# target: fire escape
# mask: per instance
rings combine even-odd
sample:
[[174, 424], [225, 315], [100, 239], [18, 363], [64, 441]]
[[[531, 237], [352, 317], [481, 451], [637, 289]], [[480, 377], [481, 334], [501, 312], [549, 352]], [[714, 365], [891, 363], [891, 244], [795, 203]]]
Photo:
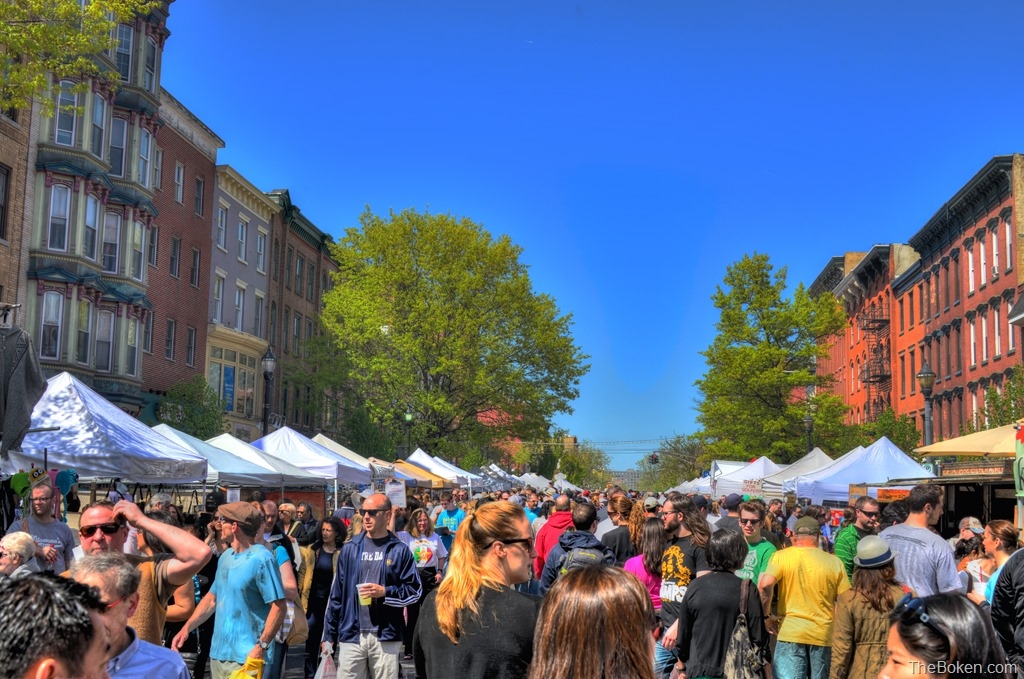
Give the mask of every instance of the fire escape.
[[859, 326], [865, 336], [867, 347], [867, 358], [860, 371], [860, 381], [866, 388], [865, 421], [874, 421], [887, 408], [891, 406], [892, 380], [890, 334], [891, 327], [888, 310], [884, 305], [873, 304], [860, 315]]

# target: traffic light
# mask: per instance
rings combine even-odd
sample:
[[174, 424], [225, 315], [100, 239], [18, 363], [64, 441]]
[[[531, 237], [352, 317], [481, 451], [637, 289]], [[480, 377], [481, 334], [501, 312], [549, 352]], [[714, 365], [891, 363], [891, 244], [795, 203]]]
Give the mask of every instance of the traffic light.
[[653, 453], [649, 456], [649, 460], [651, 464], [658, 464], [659, 462], [659, 456], [657, 453]]

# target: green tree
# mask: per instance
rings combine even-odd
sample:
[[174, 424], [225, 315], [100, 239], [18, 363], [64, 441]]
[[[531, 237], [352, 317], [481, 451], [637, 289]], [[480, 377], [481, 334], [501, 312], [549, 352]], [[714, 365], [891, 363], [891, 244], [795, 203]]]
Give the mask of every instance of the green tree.
[[658, 454], [658, 463], [652, 463], [647, 455], [638, 462], [637, 467], [641, 474], [640, 485], [642, 489], [661, 492], [698, 476], [711, 462], [705, 460], [706, 451], [703, 442], [699, 437], [691, 435], [678, 435], [670, 439], [663, 440], [654, 453]]
[[116, 84], [118, 73], [109, 57], [98, 57], [115, 45], [116, 24], [149, 13], [161, 3], [148, 0], [53, 0], [4, 0], [0, 6], [0, 110], [30, 108], [33, 101], [39, 101], [45, 114], [53, 114], [54, 99], [46, 95], [52, 82], [68, 79], [78, 82], [80, 92], [90, 87], [87, 78], [100, 78]]
[[1001, 391], [996, 389], [996, 385], [992, 384], [985, 390], [983, 416], [979, 414], [975, 421], [967, 421], [962, 428], [961, 435], [998, 427], [1014, 423], [1024, 417], [1024, 365], [1019, 364], [1014, 366], [1012, 375], [1003, 381]]
[[812, 298], [802, 284], [786, 299], [786, 268], [774, 269], [766, 255], [754, 253], [729, 266], [723, 281], [712, 298], [721, 316], [716, 324], [717, 334], [711, 346], [702, 352], [708, 368], [696, 384], [700, 392], [697, 405], [699, 422], [708, 453], [716, 459], [747, 459], [765, 454], [777, 462], [790, 462], [806, 454], [806, 436], [803, 421], [810, 405], [817, 440], [822, 448], [828, 450], [842, 424], [843, 411], [835, 398], [822, 393], [832, 382], [831, 376], [814, 372], [816, 360], [828, 356], [828, 341], [844, 327], [845, 317], [837, 301], [831, 294]]
[[201, 439], [205, 440], [225, 432], [227, 427], [227, 419], [225, 415], [226, 404], [208, 384], [202, 375], [195, 375], [191, 379], [175, 384], [162, 399], [158, 407], [157, 415], [159, 420], [181, 431]]
[[910, 455], [914, 455], [913, 450], [921, 445], [922, 434], [917, 428], [912, 418], [905, 414], [897, 416], [892, 408], [888, 408], [877, 416], [875, 422], [862, 425], [869, 434], [868, 438], [873, 441], [884, 435], [901, 450]]
[[588, 441], [582, 441], [578, 445], [566, 447], [559, 456], [558, 471], [565, 475], [567, 480], [574, 485], [587, 489], [591, 489], [605, 486], [611, 478], [610, 467], [610, 456], [602, 450]]
[[408, 409], [414, 414], [412, 439], [433, 454], [462, 461], [500, 440], [535, 440], [545, 435], [556, 412], [571, 412], [570, 403], [578, 396], [579, 379], [590, 369], [571, 335], [571, 315], [561, 315], [553, 299], [534, 291], [525, 265], [518, 260], [522, 250], [506, 236], [494, 238], [471, 219], [408, 210], [382, 217], [367, 210], [360, 216], [360, 227], [347, 230], [345, 237], [331, 248], [339, 267], [334, 288], [325, 295], [324, 324], [350, 368], [351, 380], [373, 421], [392, 431]]

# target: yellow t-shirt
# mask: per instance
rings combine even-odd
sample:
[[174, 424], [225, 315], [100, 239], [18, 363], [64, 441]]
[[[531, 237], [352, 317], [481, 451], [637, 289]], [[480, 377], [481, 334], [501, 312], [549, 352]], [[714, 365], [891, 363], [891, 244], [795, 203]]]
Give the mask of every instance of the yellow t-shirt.
[[765, 571], [776, 579], [776, 598], [778, 602], [778, 611], [783, 620], [778, 637], [780, 641], [821, 646], [831, 646], [832, 630], [835, 604], [839, 595], [851, 587], [841, 562], [838, 558], [815, 547], [791, 547], [776, 552], [771, 558]]

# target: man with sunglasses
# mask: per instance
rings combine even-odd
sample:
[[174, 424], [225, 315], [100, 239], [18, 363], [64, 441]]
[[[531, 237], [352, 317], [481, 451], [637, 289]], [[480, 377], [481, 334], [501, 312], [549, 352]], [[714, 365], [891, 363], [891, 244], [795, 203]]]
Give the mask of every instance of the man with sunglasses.
[[135, 503], [123, 500], [114, 505], [107, 501], [99, 501], [86, 506], [80, 515], [79, 532], [82, 549], [86, 555], [108, 552], [123, 552], [128, 538], [129, 524], [140, 531], [144, 530], [167, 547], [169, 554], [154, 559], [132, 556], [130, 560], [138, 565], [142, 578], [139, 589], [140, 601], [129, 621], [141, 640], [161, 645], [167, 610], [167, 602], [176, 588], [188, 582], [213, 557], [209, 546], [184, 530], [147, 517]]
[[387, 529], [393, 507], [385, 495], [377, 493], [363, 500], [359, 513], [362, 517], [364, 531], [345, 544], [337, 561], [335, 577], [325, 615], [322, 649], [323, 653], [333, 653], [335, 643], [339, 645], [337, 679], [397, 679], [404, 627], [404, 608], [418, 601], [422, 591], [415, 560], [409, 548]]
[[868, 535], [873, 535], [878, 531], [880, 508], [879, 503], [872, 497], [864, 495], [857, 498], [854, 504], [855, 521], [840, 530], [836, 535], [833, 553], [843, 564], [848, 578], [852, 584], [854, 564], [858, 544], [862, 538]]
[[756, 586], [761, 575], [765, 570], [771, 557], [777, 550], [774, 544], [761, 533], [764, 520], [762, 509], [763, 505], [753, 502], [744, 502], [739, 505], [739, 516], [738, 520], [741, 532], [748, 545], [748, 553], [742, 568], [734, 573], [738, 577], [748, 579]]
[[30, 533], [36, 544], [35, 553], [38, 570], [62, 573], [67, 570], [74, 558], [75, 539], [73, 531], [63, 522], [56, 520], [54, 513], [54, 505], [56, 497], [56, 490], [49, 483], [43, 482], [31, 487], [25, 501], [28, 511], [23, 513], [24, 518], [11, 524], [8, 533], [25, 532]]

